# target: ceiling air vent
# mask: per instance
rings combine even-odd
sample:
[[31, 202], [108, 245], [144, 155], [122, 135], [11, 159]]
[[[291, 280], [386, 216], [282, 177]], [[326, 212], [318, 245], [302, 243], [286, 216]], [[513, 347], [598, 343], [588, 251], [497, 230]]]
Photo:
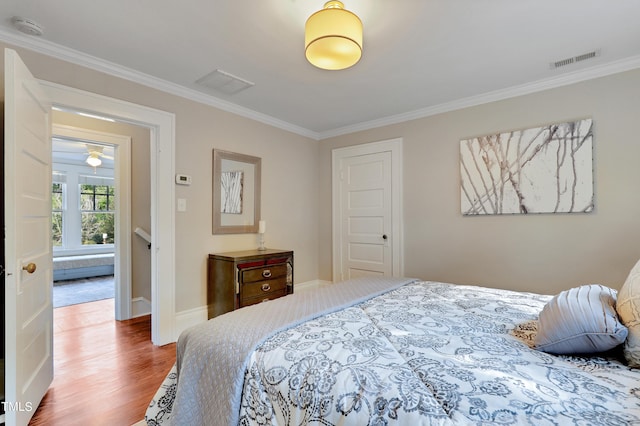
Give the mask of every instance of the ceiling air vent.
[[600, 56], [600, 50], [598, 49], [583, 54], [572, 57], [567, 58], [552, 62], [550, 65], [550, 69], [555, 69], [576, 63], [594, 58]]
[[255, 85], [256, 84], [219, 69], [216, 70], [204, 76], [196, 81], [197, 84], [204, 86], [225, 94], [232, 95]]

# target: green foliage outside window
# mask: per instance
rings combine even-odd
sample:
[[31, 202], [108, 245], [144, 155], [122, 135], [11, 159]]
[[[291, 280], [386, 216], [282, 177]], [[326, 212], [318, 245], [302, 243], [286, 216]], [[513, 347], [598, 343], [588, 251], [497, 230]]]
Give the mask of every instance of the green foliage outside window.
[[113, 186], [103, 185], [80, 184], [80, 204], [82, 228], [82, 245], [105, 244], [114, 244], [115, 217], [114, 213], [115, 209], [115, 192]]
[[62, 246], [62, 240], [63, 218], [62, 212], [63, 202], [63, 185], [60, 183], [53, 183], [52, 188], [52, 240], [53, 246]]

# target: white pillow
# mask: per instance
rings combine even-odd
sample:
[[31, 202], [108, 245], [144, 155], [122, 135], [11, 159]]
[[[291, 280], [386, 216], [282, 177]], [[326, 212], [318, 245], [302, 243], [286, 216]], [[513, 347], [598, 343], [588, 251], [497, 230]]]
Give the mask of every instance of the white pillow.
[[638, 261], [631, 271], [619, 293], [616, 308], [618, 314], [622, 322], [629, 330], [629, 334], [624, 346], [623, 353], [630, 367], [640, 367], [640, 261]]
[[538, 328], [534, 343], [536, 349], [555, 354], [582, 354], [602, 352], [609, 350], [623, 343], [627, 336], [628, 330], [619, 320], [615, 310], [616, 300], [616, 290], [597, 284], [590, 284], [563, 291], [551, 299], [544, 307], [539, 316]]

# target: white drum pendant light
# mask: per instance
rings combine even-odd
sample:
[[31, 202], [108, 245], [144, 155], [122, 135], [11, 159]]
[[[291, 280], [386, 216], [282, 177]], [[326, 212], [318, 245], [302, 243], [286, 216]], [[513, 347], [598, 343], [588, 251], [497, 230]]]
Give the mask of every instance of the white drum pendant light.
[[343, 3], [339, 1], [329, 1], [325, 3], [324, 8], [309, 17], [305, 26], [305, 52], [307, 60], [316, 67], [328, 70], [339, 70], [351, 67], [359, 61], [362, 53], [362, 30], [362, 21], [353, 13], [344, 9]]

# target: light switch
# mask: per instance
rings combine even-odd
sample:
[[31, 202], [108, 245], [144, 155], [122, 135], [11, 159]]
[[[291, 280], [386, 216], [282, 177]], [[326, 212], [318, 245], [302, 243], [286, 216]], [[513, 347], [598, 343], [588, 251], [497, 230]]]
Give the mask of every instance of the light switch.
[[177, 210], [180, 212], [185, 212], [187, 209], [187, 200], [182, 198], [178, 198], [177, 201]]

